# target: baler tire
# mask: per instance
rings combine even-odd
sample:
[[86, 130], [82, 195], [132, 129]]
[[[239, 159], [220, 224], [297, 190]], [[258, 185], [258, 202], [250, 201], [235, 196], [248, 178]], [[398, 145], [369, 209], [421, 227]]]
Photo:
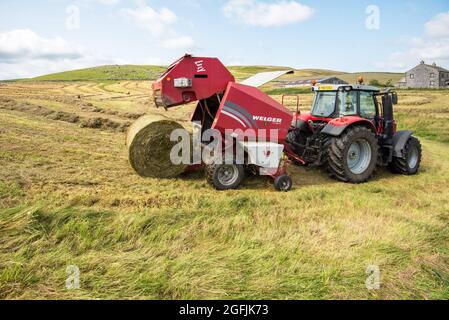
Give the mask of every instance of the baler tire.
[[[344, 133], [341, 136], [332, 138], [328, 149], [327, 162], [327, 168], [330, 178], [344, 182], [357, 184], [366, 182], [374, 175], [376, 170], [379, 152], [379, 147], [376, 136], [373, 131], [366, 127], [360, 126], [355, 126], [357, 127], [350, 128]], [[363, 143], [360, 147], [360, 153], [365, 152], [361, 150], [362, 146], [367, 147], [369, 146], [370, 156], [369, 162], [366, 163], [366, 169], [359, 173], [354, 173], [349, 166], [348, 161], [348, 156], [350, 149], [355, 143]]]
[[274, 182], [274, 186], [277, 191], [283, 192], [287, 192], [291, 190], [293, 185], [293, 183], [291, 179], [288, 175], [285, 174], [275, 178]]
[[[414, 175], [418, 173], [420, 166], [422, 158], [422, 147], [420, 141], [414, 137], [410, 137], [408, 141], [405, 146], [404, 150], [405, 158], [393, 157], [393, 160], [390, 165], [391, 170], [395, 173], [405, 175]], [[416, 157], [415, 159], [411, 159], [411, 157]], [[413, 152], [417, 153], [413, 155]]]
[[[210, 164], [212, 165], [207, 165], [205, 169], [207, 182], [217, 190], [221, 191], [228, 190], [237, 189], [243, 180], [245, 176], [245, 169], [243, 165], [231, 164], [233, 165], [221, 164]], [[236, 176], [231, 179], [228, 184], [223, 181], [220, 177], [221, 172], [226, 166], [232, 168], [233, 172]]]

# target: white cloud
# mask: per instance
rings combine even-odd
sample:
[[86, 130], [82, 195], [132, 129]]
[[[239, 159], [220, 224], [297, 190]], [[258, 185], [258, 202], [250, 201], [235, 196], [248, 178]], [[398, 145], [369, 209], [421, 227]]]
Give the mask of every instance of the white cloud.
[[188, 36], [181, 36], [179, 37], [169, 38], [166, 40], [162, 41], [162, 47], [166, 48], [167, 49], [176, 49], [191, 48], [194, 46], [194, 42], [192, 38]]
[[116, 5], [121, 1], [119, 0], [99, 0], [100, 3], [106, 5]]
[[175, 13], [169, 9], [164, 7], [158, 10], [151, 7], [145, 4], [145, 1], [139, 0], [137, 8], [128, 8], [120, 10], [120, 14], [131, 21], [142, 29], [148, 31], [151, 36], [156, 40], [159, 46], [168, 49], [186, 49], [194, 47], [194, 40], [188, 36], [179, 36], [174, 27], [178, 19]]
[[426, 59], [431, 59], [440, 61], [443, 60], [449, 60], [449, 39], [444, 39], [436, 41], [435, 40], [425, 41], [420, 45], [415, 47], [410, 51], [412, 55]]
[[41, 37], [31, 30], [27, 29], [18, 29], [8, 32], [0, 33], [0, 62], [5, 63], [19, 61], [25, 59], [45, 59], [49, 60], [76, 59], [82, 57], [80, 49], [59, 37], [51, 38], [45, 38]]
[[120, 0], [74, 0], [73, 4], [76, 5], [95, 4], [99, 4], [109, 6], [113, 6], [117, 5], [122, 1]]
[[112, 59], [88, 52], [82, 48], [59, 37], [47, 38], [41, 36], [29, 29], [19, 29], [0, 33], [0, 79], [9, 79], [31, 77], [49, 73], [95, 66], [99, 65], [123, 63], [120, 60]]
[[449, 61], [449, 12], [438, 14], [424, 25], [426, 32], [426, 36], [421, 38], [409, 38], [399, 42], [404, 43], [404, 50], [395, 52], [390, 55], [387, 61], [375, 64], [376, 67], [393, 69], [399, 71], [403, 71], [417, 65], [419, 61], [424, 60], [428, 63], [436, 63], [444, 67], [448, 67]]
[[177, 16], [170, 10], [166, 8], [163, 8], [158, 11], [148, 6], [132, 9], [122, 9], [120, 12], [122, 15], [128, 18], [140, 27], [144, 29], [149, 31], [153, 36], [158, 37], [162, 37], [164, 33], [170, 25], [174, 24], [177, 20]]
[[437, 64], [447, 68], [449, 67], [449, 40], [433, 41], [435, 40], [421, 40], [420, 43], [416, 42], [412, 45], [402, 51], [398, 51], [391, 54], [386, 61], [373, 64], [377, 68], [392, 71], [402, 72], [415, 66], [422, 60], [430, 64], [435, 62]]
[[445, 13], [441, 13], [436, 16], [431, 20], [425, 24], [425, 27], [428, 35], [432, 37], [439, 38], [449, 37], [449, 12]]
[[312, 17], [314, 11], [311, 7], [302, 4], [296, 1], [279, 1], [267, 3], [254, 0], [229, 0], [223, 8], [224, 15], [229, 19], [254, 26], [267, 27], [278, 27], [301, 22], [306, 20]]

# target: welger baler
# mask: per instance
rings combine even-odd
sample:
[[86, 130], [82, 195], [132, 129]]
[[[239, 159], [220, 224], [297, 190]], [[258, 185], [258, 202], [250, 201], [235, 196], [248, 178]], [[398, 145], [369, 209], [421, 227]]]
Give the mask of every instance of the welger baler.
[[[232, 75], [222, 63], [216, 58], [195, 57], [187, 55], [170, 65], [167, 70], [157, 81], [153, 83], [154, 101], [157, 107], [162, 107], [166, 109], [198, 101], [197, 105], [190, 121], [200, 123], [202, 133], [208, 129], [215, 129], [221, 132], [224, 139], [232, 138], [236, 144], [241, 144], [245, 152], [245, 163], [214, 163], [206, 165], [207, 181], [219, 190], [223, 190], [237, 188], [247, 172], [268, 174], [275, 179], [275, 187], [279, 190], [288, 191], [292, 185], [292, 181], [286, 173], [287, 159], [285, 154], [301, 163], [303, 161], [293, 153], [285, 141], [291, 127], [293, 116], [292, 112], [257, 88], [259, 86], [291, 71], [285, 71], [264, 73], [249, 79], [242, 83], [237, 83]], [[233, 130], [232, 137], [226, 136], [226, 130]]]

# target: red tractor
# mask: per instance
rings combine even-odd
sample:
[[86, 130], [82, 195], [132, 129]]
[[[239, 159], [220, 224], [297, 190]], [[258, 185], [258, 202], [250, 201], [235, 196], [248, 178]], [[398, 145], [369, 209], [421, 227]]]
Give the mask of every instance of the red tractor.
[[317, 86], [313, 88], [315, 92], [315, 97], [311, 113], [295, 114], [293, 123], [287, 139], [295, 154], [299, 156], [308, 166], [325, 166], [331, 177], [344, 182], [359, 183], [366, 182], [374, 173], [378, 166], [388, 166], [396, 173], [407, 175], [412, 175], [418, 172], [421, 160], [421, 145], [418, 139], [412, 136], [413, 131], [397, 131], [397, 126], [394, 118], [393, 105], [397, 104], [398, 98], [396, 93], [392, 91], [381, 92], [375, 87], [360, 84], [354, 85]]
[[[155, 104], [159, 107], [169, 108], [194, 102], [198, 102], [191, 120], [201, 125], [200, 130], [214, 129], [220, 132], [224, 139], [232, 139], [236, 145], [242, 146], [245, 154], [244, 163], [218, 161], [206, 165], [206, 174], [208, 182], [218, 190], [236, 189], [244, 178], [246, 173], [255, 169], [268, 169], [267, 174], [274, 178], [276, 190], [287, 191], [292, 188], [292, 181], [285, 171], [291, 161], [307, 166], [326, 167], [332, 177], [341, 181], [355, 183], [366, 182], [373, 174], [377, 166], [390, 166], [396, 173], [411, 175], [417, 173], [421, 162], [421, 146], [419, 141], [412, 135], [413, 131], [397, 131], [393, 113], [393, 105], [397, 103], [397, 94], [391, 91], [381, 92], [375, 87], [360, 85], [314, 86], [315, 97], [311, 113], [302, 114], [298, 111], [294, 114], [284, 106], [261, 91], [257, 87], [290, 71], [272, 72], [257, 75], [241, 83], [237, 83], [231, 74], [218, 59], [194, 57], [187, 55], [171, 65], [168, 69], [153, 85]], [[230, 128], [246, 134], [233, 133], [231, 138], [226, 133]], [[270, 135], [273, 130], [276, 134], [275, 141], [271, 141]]]

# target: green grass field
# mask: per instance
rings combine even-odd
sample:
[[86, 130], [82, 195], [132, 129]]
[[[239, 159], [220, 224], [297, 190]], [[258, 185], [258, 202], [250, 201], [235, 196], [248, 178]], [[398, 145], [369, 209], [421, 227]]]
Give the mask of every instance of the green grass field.
[[[449, 91], [400, 91], [396, 113], [401, 128], [415, 129], [423, 144], [424, 156], [421, 173], [412, 177], [394, 175], [382, 169], [371, 182], [361, 185], [338, 183], [322, 172], [291, 166], [290, 171], [295, 187], [290, 193], [276, 193], [269, 178], [248, 178], [239, 190], [217, 193], [207, 185], [202, 172], [188, 174], [172, 180], [142, 179], [128, 165], [123, 128], [141, 113], [162, 113], [187, 125], [192, 105], [171, 109], [166, 113], [151, 106], [150, 81], [94, 81], [88, 82], [19, 82], [4, 84], [0, 92], [0, 298], [7, 299], [269, 299], [449, 299]], [[380, 267], [380, 290], [366, 289], [367, 268], [372, 265]], [[80, 269], [80, 289], [66, 289], [67, 268], [74, 264]], [[301, 95], [301, 110], [310, 109], [312, 96], [310, 92]]]

